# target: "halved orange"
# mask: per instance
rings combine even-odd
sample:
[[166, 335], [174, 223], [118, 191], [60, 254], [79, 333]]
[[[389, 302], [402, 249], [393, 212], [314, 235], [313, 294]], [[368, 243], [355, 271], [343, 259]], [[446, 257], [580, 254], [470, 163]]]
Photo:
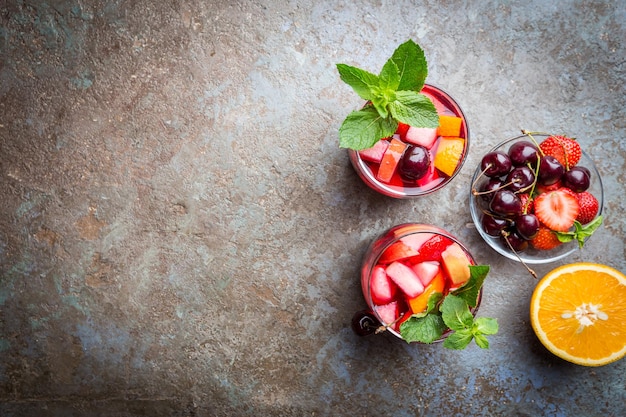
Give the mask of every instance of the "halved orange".
[[601, 366], [623, 358], [626, 354], [626, 275], [615, 269], [601, 264], [580, 262], [561, 266], [551, 271], [540, 280], [533, 293], [530, 305], [530, 317], [532, 327], [542, 344], [556, 356], [573, 363], [586, 366]]

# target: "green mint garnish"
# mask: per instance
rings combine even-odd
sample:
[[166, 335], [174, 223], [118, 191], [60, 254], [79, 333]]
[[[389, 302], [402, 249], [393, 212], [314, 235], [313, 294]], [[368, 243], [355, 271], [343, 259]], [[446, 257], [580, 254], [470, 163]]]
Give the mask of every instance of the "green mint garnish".
[[379, 75], [345, 64], [336, 64], [341, 80], [352, 87], [362, 99], [367, 100], [369, 104], [362, 109], [351, 113], [347, 116], [339, 130], [340, 147], [358, 150], [370, 148], [379, 140], [393, 135], [400, 122], [416, 127], [435, 128], [439, 126], [439, 119], [435, 106], [428, 97], [420, 93], [427, 75], [427, 63], [422, 49], [411, 39], [397, 47], [390, 59], [384, 65]]
[[480, 348], [489, 348], [489, 343], [485, 335], [492, 335], [498, 333], [498, 324], [495, 319], [482, 317], [476, 318], [472, 315], [470, 308], [476, 306], [477, 298], [480, 290], [489, 271], [489, 265], [471, 265], [470, 269], [471, 277], [463, 286], [444, 297], [441, 293], [435, 293], [429, 298], [427, 310], [422, 313], [413, 315], [400, 326], [400, 334], [406, 342], [414, 342], [431, 343], [439, 339], [448, 328], [451, 332], [444, 341], [443, 347], [453, 349], [464, 349], [473, 339]]
[[577, 240], [580, 248], [584, 247], [585, 239], [592, 235], [600, 226], [603, 220], [602, 216], [599, 216], [591, 222], [583, 226], [580, 222], [576, 221], [574, 223], [575, 230], [571, 232], [556, 232], [556, 235], [559, 241], [563, 243], [567, 243], [573, 240]]

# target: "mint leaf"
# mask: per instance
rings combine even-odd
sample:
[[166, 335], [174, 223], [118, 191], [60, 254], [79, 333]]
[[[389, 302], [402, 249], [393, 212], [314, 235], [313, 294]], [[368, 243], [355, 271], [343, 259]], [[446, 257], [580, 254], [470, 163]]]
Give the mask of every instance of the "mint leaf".
[[460, 288], [451, 292], [451, 294], [455, 295], [463, 299], [469, 306], [474, 307], [476, 306], [479, 292], [490, 269], [489, 265], [470, 265], [470, 279]]
[[340, 147], [358, 150], [370, 148], [380, 139], [392, 136], [397, 128], [397, 122], [390, 118], [382, 118], [373, 106], [368, 106], [358, 111], [355, 111], [348, 115], [339, 129]]
[[574, 223], [575, 230], [572, 232], [555, 232], [557, 237], [559, 241], [563, 243], [567, 243], [575, 239], [577, 240], [580, 248], [584, 247], [585, 240], [593, 234], [601, 225], [603, 220], [602, 216], [599, 216], [591, 222], [583, 226], [580, 222], [576, 221]]
[[475, 319], [473, 328], [475, 334], [480, 333], [478, 334], [492, 335], [497, 333], [499, 329], [498, 323], [496, 319], [484, 317], [480, 317]]
[[410, 40], [400, 45], [394, 52], [391, 58], [396, 65], [398, 69], [400, 81], [397, 90], [403, 90], [407, 91], [412, 90], [417, 92], [421, 91], [427, 76], [427, 63], [424, 52], [413, 40]]
[[431, 343], [440, 338], [447, 327], [446, 327], [441, 316], [434, 314], [427, 314], [426, 316], [420, 317], [412, 316], [401, 324], [400, 331], [402, 338], [409, 343], [412, 342]]
[[371, 88], [379, 86], [379, 81], [377, 76], [367, 71], [351, 66], [344, 64], [337, 64], [337, 68], [341, 78], [346, 84], [350, 85], [357, 94], [365, 100], [370, 100], [372, 97]]
[[426, 96], [420, 93], [413, 91], [396, 91], [396, 100], [389, 104], [389, 109], [393, 117], [399, 121], [408, 125], [417, 127], [434, 128], [439, 127], [439, 117], [436, 108], [430, 99]]
[[441, 312], [444, 323], [451, 329], [456, 331], [471, 328], [474, 321], [474, 317], [469, 310], [468, 303], [460, 297], [450, 294], [448, 294], [441, 305]]
[[480, 334], [474, 334], [475, 341], [478, 346], [483, 349], [488, 349], [489, 347], [489, 342], [487, 338], [484, 335]]
[[394, 61], [390, 59], [386, 63], [381, 71], [378, 78], [379, 80], [379, 87], [383, 93], [383, 95], [391, 101], [392, 95], [397, 91], [400, 81], [400, 77], [398, 67], [394, 62]]
[[459, 350], [463, 349], [468, 346], [474, 336], [470, 329], [462, 329], [450, 334], [444, 341], [443, 346], [446, 348]]

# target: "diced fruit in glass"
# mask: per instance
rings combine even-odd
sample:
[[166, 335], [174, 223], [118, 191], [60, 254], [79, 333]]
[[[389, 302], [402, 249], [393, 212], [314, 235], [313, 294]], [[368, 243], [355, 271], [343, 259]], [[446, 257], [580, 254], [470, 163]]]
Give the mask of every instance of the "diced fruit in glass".
[[398, 139], [392, 138], [387, 149], [383, 155], [377, 174], [377, 180], [384, 182], [389, 182], [396, 170], [396, 168], [407, 146], [406, 144]]
[[425, 287], [435, 278], [440, 271], [440, 266], [439, 262], [435, 261], [424, 261], [426, 262], [421, 262], [411, 267]]
[[471, 262], [464, 250], [457, 244], [453, 243], [441, 254], [442, 258], [442, 265], [447, 275], [451, 282], [451, 287], [459, 287], [469, 280], [470, 276], [470, 271], [469, 266]]
[[412, 313], [417, 314], [422, 312], [426, 310], [428, 303], [428, 298], [435, 293], [443, 293], [445, 286], [445, 278], [442, 272], [438, 270], [439, 271], [428, 286], [425, 289], [423, 293], [416, 297], [408, 300], [408, 304], [410, 309]]
[[429, 149], [432, 147], [438, 136], [437, 132], [437, 128], [419, 128], [411, 126], [406, 133], [405, 140], [410, 143], [416, 145], [420, 145], [424, 147]]
[[424, 243], [430, 239], [435, 235], [431, 233], [413, 233], [415, 234], [410, 234], [399, 239], [404, 244], [417, 251], [421, 248]]
[[381, 264], [387, 264], [391, 263], [395, 261], [401, 260], [417, 255], [418, 253], [417, 249], [413, 247], [408, 245], [401, 240], [399, 240], [388, 247], [381, 255], [378, 261]]
[[446, 137], [460, 137], [461, 133], [462, 118], [455, 116], [444, 115], [440, 115], [439, 120], [438, 135]]
[[435, 156], [434, 162], [435, 168], [436, 168], [448, 176], [452, 176], [456, 169], [461, 159], [464, 150], [465, 140], [459, 137], [441, 137]]
[[424, 292], [424, 287], [420, 280], [411, 268], [400, 262], [396, 261], [387, 266], [386, 271], [387, 274], [404, 294], [409, 298], [413, 298]]
[[376, 305], [386, 304], [392, 301], [395, 296], [397, 287], [386, 274], [385, 270], [386, 269], [379, 265], [373, 268], [370, 285], [372, 300]]
[[360, 150], [359, 153], [362, 159], [372, 162], [377, 163], [381, 163], [382, 159], [385, 152], [389, 146], [389, 142], [387, 140], [381, 139], [373, 147], [364, 150]]
[[393, 301], [387, 304], [375, 306], [375, 309], [383, 323], [384, 324], [390, 324], [394, 322], [400, 313], [400, 309], [398, 301]]

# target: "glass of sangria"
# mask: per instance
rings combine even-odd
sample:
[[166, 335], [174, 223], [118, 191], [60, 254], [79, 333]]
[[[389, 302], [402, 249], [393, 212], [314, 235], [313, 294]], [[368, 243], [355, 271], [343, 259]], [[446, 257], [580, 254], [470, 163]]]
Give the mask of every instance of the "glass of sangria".
[[[432, 306], [432, 295], [439, 293], [444, 297], [464, 287], [470, 280], [470, 265], [476, 265], [474, 258], [464, 245], [444, 229], [431, 225], [411, 223], [394, 226], [371, 243], [364, 257], [361, 268], [361, 285], [367, 308], [354, 314], [352, 321], [352, 329], [361, 336], [387, 331], [395, 336], [408, 342], [413, 341], [403, 337], [400, 329], [403, 323], [416, 315], [421, 315]], [[473, 295], [475, 303], [469, 303], [469, 312], [475, 316], [482, 297], [482, 281], [475, 289]], [[443, 341], [450, 333], [450, 329], [444, 326], [432, 340], [425, 343]]]
[[453, 179], [460, 170], [466, 158], [469, 147], [469, 129], [465, 115], [455, 100], [440, 88], [425, 83], [420, 92], [432, 100], [439, 116], [439, 128], [417, 128], [400, 123], [396, 132], [392, 137], [379, 140], [372, 148], [358, 151], [349, 148], [350, 161], [361, 179], [371, 188], [387, 196], [400, 199], [415, 197], [431, 193], [443, 187]]

